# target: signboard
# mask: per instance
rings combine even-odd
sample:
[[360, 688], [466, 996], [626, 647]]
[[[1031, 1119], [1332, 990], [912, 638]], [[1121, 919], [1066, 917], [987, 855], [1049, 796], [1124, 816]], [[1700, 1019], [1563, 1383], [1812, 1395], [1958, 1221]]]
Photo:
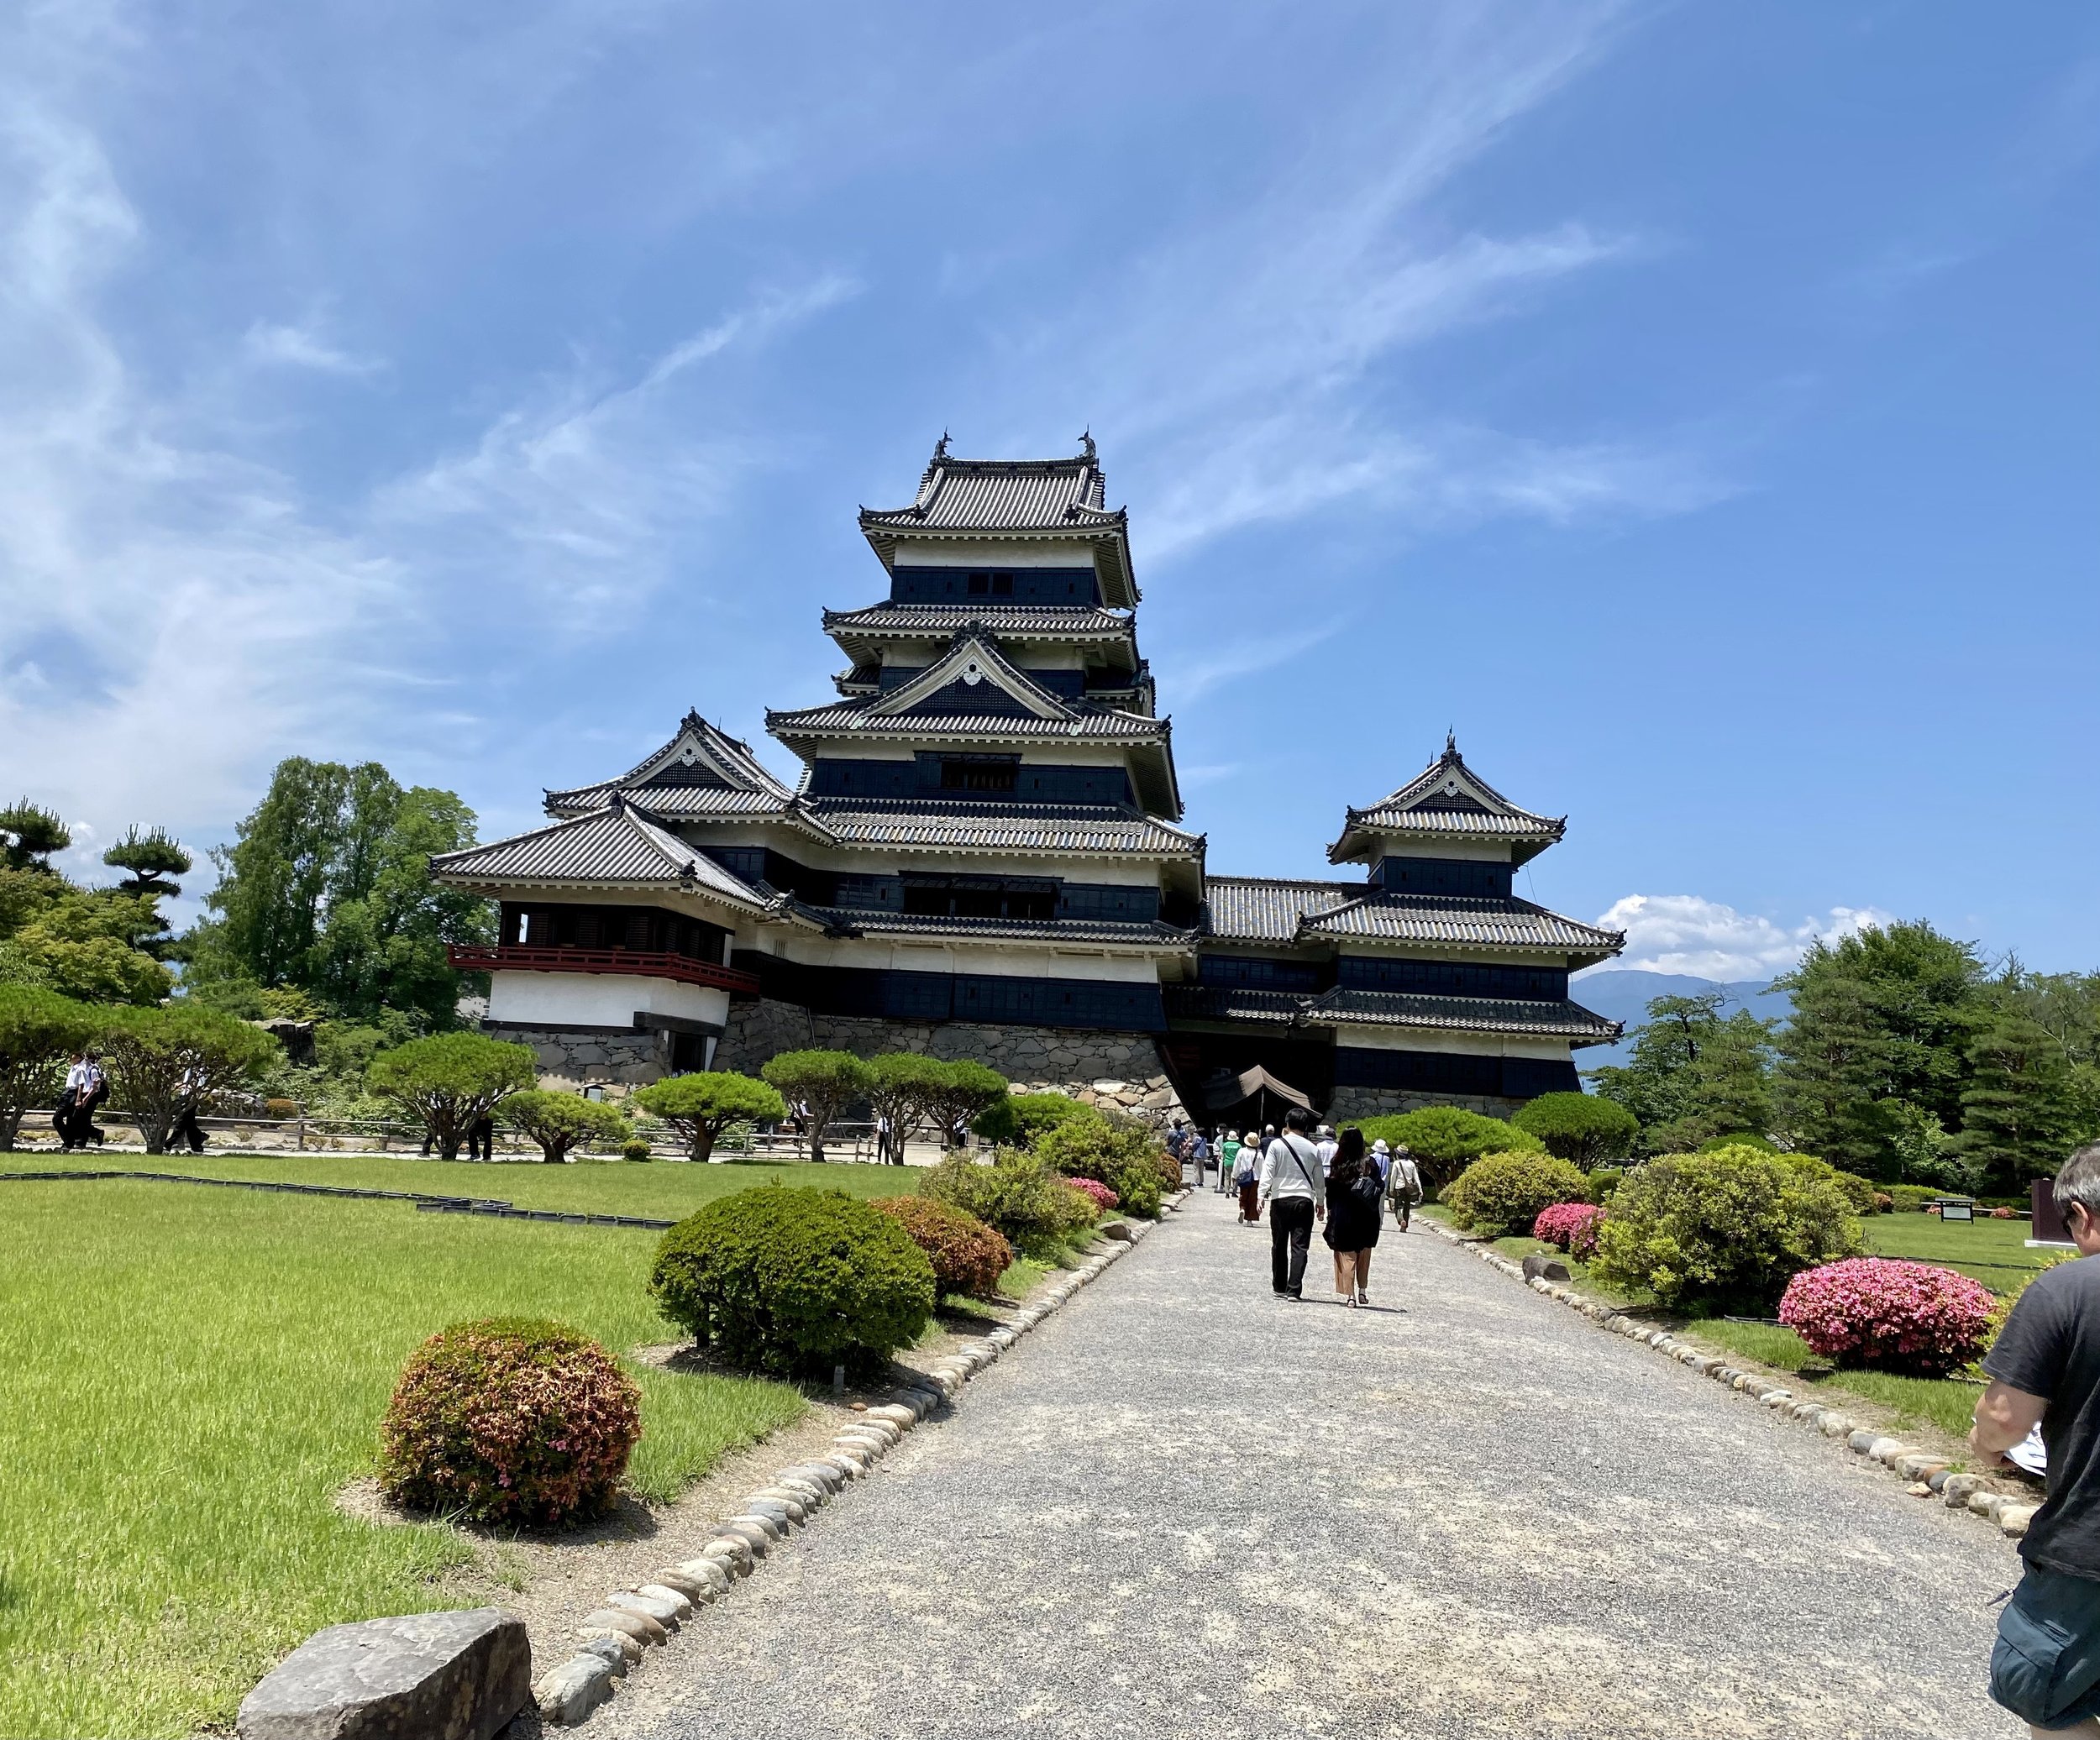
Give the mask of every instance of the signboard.
[[2031, 1228], [2028, 1243], [2031, 1245], [2061, 1245], [2071, 1248], [2072, 1242], [2055, 1204], [2052, 1179], [2035, 1179], [2030, 1186]]

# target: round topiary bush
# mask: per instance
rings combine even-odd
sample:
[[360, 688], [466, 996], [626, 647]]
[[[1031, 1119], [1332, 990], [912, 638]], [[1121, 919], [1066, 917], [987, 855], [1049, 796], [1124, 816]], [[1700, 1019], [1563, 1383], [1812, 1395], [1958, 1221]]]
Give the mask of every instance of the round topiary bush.
[[622, 1159], [631, 1162], [641, 1163], [652, 1161], [653, 1151], [650, 1143], [645, 1138], [636, 1136], [623, 1141], [619, 1150]]
[[1861, 1230], [1845, 1192], [1835, 1181], [1746, 1145], [1709, 1152], [1660, 1156], [1629, 1172], [1612, 1196], [1609, 1213], [1601, 1225], [1595, 1272], [1608, 1286], [1650, 1291], [1666, 1308], [1694, 1304], [1765, 1314], [1794, 1273], [1862, 1250]]
[[612, 1497], [640, 1433], [640, 1391], [598, 1344], [556, 1323], [494, 1318], [455, 1324], [427, 1340], [411, 1355], [395, 1390], [381, 1427], [381, 1481], [391, 1500], [417, 1510], [461, 1514], [481, 1522], [549, 1525], [585, 1519], [601, 1511]]
[[1799, 1271], [1788, 1282], [1780, 1304], [1779, 1319], [1797, 1332], [1814, 1351], [1841, 1365], [1869, 1367], [1916, 1376], [1940, 1377], [1969, 1363], [1982, 1352], [1992, 1324], [1995, 1300], [1981, 1283], [1946, 1268], [1862, 1256]]
[[1541, 1211], [1557, 1203], [1583, 1201], [1587, 1192], [1584, 1175], [1571, 1163], [1541, 1152], [1489, 1154], [1473, 1161], [1438, 1198], [1459, 1225], [1493, 1239], [1521, 1229], [1528, 1229]]
[[972, 1214], [926, 1197], [899, 1196], [876, 1198], [870, 1206], [898, 1222], [923, 1251], [932, 1266], [938, 1292], [985, 1299], [995, 1297], [999, 1279], [1013, 1260], [1013, 1249], [1003, 1234]]
[[1408, 1113], [1345, 1121], [1343, 1127], [1360, 1127], [1368, 1146], [1381, 1138], [1394, 1147], [1406, 1146], [1415, 1159], [1425, 1186], [1432, 1189], [1452, 1182], [1467, 1164], [1488, 1154], [1546, 1152], [1545, 1145], [1535, 1136], [1508, 1122], [1456, 1107], [1434, 1106]]
[[1541, 1141], [1550, 1152], [1587, 1170], [1631, 1155], [1641, 1131], [1638, 1119], [1614, 1102], [1598, 1095], [1577, 1091], [1546, 1093], [1530, 1100], [1514, 1114], [1511, 1124]]
[[879, 1366], [893, 1351], [916, 1339], [937, 1303], [932, 1265], [900, 1221], [840, 1192], [768, 1186], [718, 1198], [665, 1233], [652, 1273], [650, 1288], [664, 1313], [730, 1362], [768, 1371], [828, 1376], [837, 1364], [863, 1372]]
[[1538, 1213], [1532, 1228], [1532, 1237], [1551, 1245], [1584, 1261], [1594, 1255], [1598, 1243], [1598, 1227], [1604, 1217], [1604, 1209], [1592, 1203], [1570, 1203], [1551, 1206]]

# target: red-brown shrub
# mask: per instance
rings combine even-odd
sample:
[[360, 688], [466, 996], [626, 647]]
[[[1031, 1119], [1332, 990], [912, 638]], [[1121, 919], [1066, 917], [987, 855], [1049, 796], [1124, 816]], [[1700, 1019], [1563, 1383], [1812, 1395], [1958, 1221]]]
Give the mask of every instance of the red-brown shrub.
[[994, 1297], [1000, 1276], [1013, 1260], [1013, 1248], [1000, 1232], [974, 1215], [931, 1198], [914, 1195], [874, 1198], [869, 1206], [896, 1219], [926, 1255], [933, 1269], [938, 1293], [981, 1298]]
[[415, 1509], [461, 1515], [479, 1522], [553, 1525], [594, 1516], [611, 1501], [640, 1433], [640, 1391], [604, 1349], [587, 1338], [552, 1322], [510, 1318], [479, 1320], [453, 1325], [423, 1344], [411, 1356], [393, 1394], [381, 1428], [381, 1483], [390, 1499]]

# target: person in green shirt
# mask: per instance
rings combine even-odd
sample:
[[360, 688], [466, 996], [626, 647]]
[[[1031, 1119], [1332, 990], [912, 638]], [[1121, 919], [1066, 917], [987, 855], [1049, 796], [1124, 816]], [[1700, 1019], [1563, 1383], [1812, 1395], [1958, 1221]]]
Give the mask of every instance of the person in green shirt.
[[1220, 1193], [1226, 1193], [1235, 1189], [1236, 1163], [1241, 1144], [1236, 1134], [1228, 1131], [1221, 1140], [1219, 1150], [1221, 1160], [1219, 1187]]

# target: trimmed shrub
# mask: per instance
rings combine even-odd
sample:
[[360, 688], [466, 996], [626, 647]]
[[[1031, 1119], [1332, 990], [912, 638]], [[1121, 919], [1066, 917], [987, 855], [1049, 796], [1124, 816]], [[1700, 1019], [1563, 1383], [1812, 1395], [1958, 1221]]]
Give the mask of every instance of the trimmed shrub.
[[[156, 1007], [123, 1007], [101, 1010], [98, 1036], [115, 1105], [136, 1116], [145, 1149], [152, 1156], [165, 1153], [183, 1108], [193, 1102], [199, 1111], [208, 1111], [217, 1098], [258, 1073], [281, 1051], [272, 1037], [244, 1021], [202, 1007], [176, 1004]], [[533, 1055], [525, 1047], [516, 1047], [528, 1060]]]
[[1621, 1168], [1604, 1167], [1593, 1170], [1587, 1176], [1586, 1196], [1589, 1202], [1600, 1207], [1606, 1205], [1626, 1174]]
[[1954, 1271], [1924, 1264], [1861, 1256], [1803, 1271], [1788, 1281], [1777, 1314], [1815, 1352], [1843, 1365], [1870, 1367], [1915, 1376], [1942, 1376], [1970, 1363], [1982, 1353], [1991, 1332], [1994, 1298], [1982, 1284]]
[[456, 1160], [461, 1143], [482, 1117], [494, 1114], [511, 1094], [535, 1086], [538, 1058], [531, 1047], [466, 1032], [446, 1032], [411, 1040], [375, 1058], [367, 1072], [367, 1087], [371, 1093], [394, 1100], [424, 1125], [444, 1160]]
[[1598, 1243], [1598, 1227], [1604, 1217], [1604, 1210], [1591, 1203], [1569, 1203], [1553, 1205], [1541, 1211], [1533, 1223], [1532, 1237], [1553, 1245], [1578, 1259], [1586, 1260], [1594, 1255]]
[[1709, 1153], [1660, 1156], [1629, 1172], [1612, 1197], [1609, 1213], [1601, 1225], [1595, 1272], [1608, 1286], [1650, 1290], [1665, 1308], [1703, 1307], [1766, 1314], [1794, 1273], [1862, 1251], [1861, 1227], [1837, 1183], [1757, 1149], [1740, 1145]]
[[1582, 1201], [1587, 1184], [1583, 1174], [1570, 1163], [1543, 1153], [1500, 1153], [1484, 1156], [1472, 1163], [1439, 1197], [1458, 1225], [1494, 1239], [1521, 1229], [1529, 1229], [1541, 1211], [1556, 1204]]
[[1165, 1155], [1163, 1142], [1151, 1129], [1126, 1114], [1094, 1112], [1085, 1118], [1062, 1120], [1039, 1135], [1029, 1150], [1058, 1173], [1074, 1180], [1093, 1180], [1106, 1186], [1121, 1202], [1125, 1212], [1147, 1219], [1159, 1218], [1167, 1175], [1158, 1161], [1165, 1156], [1179, 1185], [1179, 1166]]
[[591, 1100], [577, 1093], [528, 1088], [512, 1095], [502, 1106], [504, 1120], [538, 1145], [546, 1163], [564, 1163], [571, 1150], [594, 1142], [622, 1140], [632, 1133], [627, 1121], [617, 1106]]
[[908, 1195], [874, 1198], [869, 1206], [897, 1221], [926, 1255], [932, 1268], [938, 1292], [985, 1299], [995, 1297], [1000, 1277], [1014, 1260], [1012, 1248], [1002, 1234], [974, 1216], [930, 1198]]
[[1079, 1192], [1088, 1198], [1097, 1214], [1105, 1213], [1116, 1209], [1120, 1200], [1116, 1192], [1104, 1183], [1090, 1177], [1072, 1177], [1066, 1180], [1068, 1187]]
[[1926, 1185], [1895, 1183], [1882, 1185], [1881, 1191], [1891, 1197], [1895, 1212], [1923, 1212], [1928, 1203], [1938, 1200], [1948, 1193], [1938, 1187]]
[[454, 1324], [426, 1341], [409, 1357], [381, 1426], [381, 1481], [391, 1500], [417, 1510], [465, 1516], [480, 1522], [548, 1525], [581, 1521], [599, 1513], [612, 1498], [641, 1431], [639, 1389], [601, 1345], [557, 1323], [520, 1318], [491, 1318]]
[[841, 1192], [767, 1186], [720, 1198], [680, 1222], [664, 1234], [651, 1276], [650, 1288], [664, 1314], [732, 1364], [774, 1372], [828, 1376], [837, 1364], [866, 1373], [922, 1332], [936, 1303], [934, 1269], [902, 1223]]
[[1452, 1181], [1467, 1165], [1487, 1153], [1544, 1153], [1545, 1146], [1537, 1138], [1507, 1122], [1457, 1108], [1439, 1106], [1395, 1115], [1347, 1120], [1343, 1127], [1361, 1128], [1368, 1146], [1381, 1138], [1394, 1146], [1406, 1145], [1415, 1158], [1426, 1188], [1432, 1190]]
[[1700, 1153], [1715, 1152], [1729, 1147], [1747, 1147], [1768, 1154], [1779, 1154], [1782, 1150], [1766, 1136], [1751, 1132], [1739, 1132], [1713, 1137], [1702, 1143], [1697, 1151]]
[[1782, 1161], [1802, 1177], [1829, 1182], [1840, 1192], [1855, 1213], [1862, 1215], [1876, 1213], [1874, 1201], [1877, 1188], [1872, 1182], [1858, 1175], [1835, 1167], [1821, 1160], [1804, 1155], [1785, 1153], [1777, 1155]]
[[1027, 1146], [1047, 1130], [1066, 1122], [1098, 1116], [1095, 1108], [1056, 1093], [1017, 1094], [1010, 1093], [1004, 1100], [993, 1103], [976, 1116], [972, 1125], [974, 1132], [984, 1140], [1002, 1145]]
[[724, 1071], [694, 1072], [668, 1077], [643, 1087], [633, 1096], [637, 1107], [668, 1124], [685, 1142], [690, 1161], [706, 1163], [722, 1134], [732, 1124], [783, 1119], [788, 1109], [780, 1093], [768, 1082], [735, 1072]]
[[0, 983], [0, 1152], [14, 1150], [21, 1119], [29, 1108], [55, 1105], [60, 1093], [70, 1053], [88, 1042], [97, 1029], [97, 1010], [36, 986]]
[[622, 1159], [630, 1162], [643, 1163], [653, 1161], [653, 1152], [649, 1140], [638, 1135], [623, 1141], [619, 1150]]
[[983, 1165], [964, 1152], [953, 1152], [921, 1177], [919, 1193], [968, 1213], [1000, 1230], [1017, 1250], [1054, 1255], [1065, 1236], [1092, 1224], [1094, 1212], [1041, 1157], [1028, 1150], [1000, 1150], [991, 1165]]
[[1588, 1171], [1609, 1161], [1623, 1159], [1631, 1153], [1641, 1131], [1639, 1122], [1631, 1114], [1611, 1100], [1581, 1092], [1562, 1092], [1540, 1095], [1520, 1108], [1510, 1121], [1516, 1127], [1539, 1139], [1549, 1152]]

